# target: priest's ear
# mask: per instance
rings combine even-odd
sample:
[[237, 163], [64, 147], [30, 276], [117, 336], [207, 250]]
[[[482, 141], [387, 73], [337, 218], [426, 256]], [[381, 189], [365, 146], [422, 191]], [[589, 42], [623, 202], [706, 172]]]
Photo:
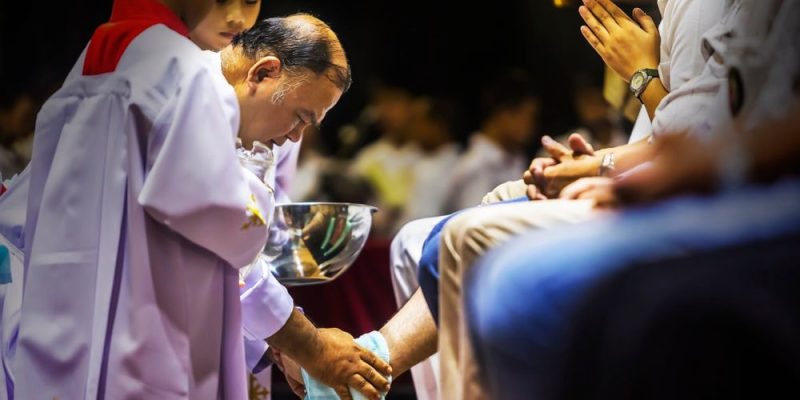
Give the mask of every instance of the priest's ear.
[[254, 86], [269, 78], [276, 79], [280, 77], [282, 66], [281, 60], [274, 56], [267, 56], [258, 60], [253, 64], [248, 72], [247, 82], [252, 86]]

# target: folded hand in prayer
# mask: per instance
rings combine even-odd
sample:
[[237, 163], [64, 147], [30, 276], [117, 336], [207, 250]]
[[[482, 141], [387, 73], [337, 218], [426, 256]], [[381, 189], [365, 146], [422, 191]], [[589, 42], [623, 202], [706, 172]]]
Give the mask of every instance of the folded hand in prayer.
[[581, 32], [585, 38], [601, 57], [606, 64], [627, 82], [637, 70], [648, 68], [654, 69], [659, 66], [660, 58], [660, 38], [658, 29], [653, 19], [640, 9], [635, 9], [633, 13], [633, 19], [629, 17], [610, 0], [584, 0], [585, 6], [580, 7], [579, 13], [587, 24], [581, 27]]

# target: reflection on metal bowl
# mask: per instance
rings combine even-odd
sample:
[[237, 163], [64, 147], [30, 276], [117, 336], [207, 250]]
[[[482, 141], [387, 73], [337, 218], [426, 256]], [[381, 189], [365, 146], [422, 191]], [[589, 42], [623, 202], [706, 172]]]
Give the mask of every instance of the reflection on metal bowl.
[[378, 211], [375, 207], [359, 204], [343, 203], [310, 202], [308, 203], [291, 203], [277, 205], [270, 231], [270, 238], [262, 255], [269, 263], [273, 275], [286, 286], [295, 286], [317, 284], [332, 281], [348, 269], [359, 255], [368, 237], [372, 221], [372, 212]]

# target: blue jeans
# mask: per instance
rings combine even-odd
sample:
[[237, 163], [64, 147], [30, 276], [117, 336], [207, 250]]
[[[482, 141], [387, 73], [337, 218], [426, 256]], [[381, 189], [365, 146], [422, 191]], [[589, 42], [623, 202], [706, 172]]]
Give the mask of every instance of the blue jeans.
[[542, 360], [557, 360], [569, 316], [589, 288], [601, 279], [634, 263], [653, 261], [752, 242], [800, 232], [800, 180], [782, 182], [769, 187], [755, 187], [707, 198], [681, 198], [646, 208], [630, 210], [611, 217], [544, 232], [538, 231], [523, 235], [494, 250], [481, 259], [468, 280], [466, 288], [467, 318], [477, 354], [484, 366], [493, 396], [505, 399], [542, 397], [550, 366]]
[[[438, 326], [439, 316], [438, 300], [439, 296], [439, 257], [441, 232], [446, 224], [454, 217], [466, 210], [462, 210], [447, 216], [435, 225], [423, 244], [423, 248], [419, 264], [418, 280], [426, 302], [434, 320]], [[505, 201], [487, 205], [484, 207], [489, 207], [493, 205], [529, 201], [526, 197], [521, 197]]]

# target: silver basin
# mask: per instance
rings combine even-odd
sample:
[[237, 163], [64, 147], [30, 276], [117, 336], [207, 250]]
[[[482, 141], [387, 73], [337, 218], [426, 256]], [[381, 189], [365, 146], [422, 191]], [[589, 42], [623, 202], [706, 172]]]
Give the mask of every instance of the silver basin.
[[285, 286], [296, 286], [318, 284], [334, 280], [348, 269], [359, 255], [368, 237], [372, 221], [372, 213], [378, 210], [374, 207], [361, 204], [320, 202], [277, 204], [270, 230], [270, 239], [265, 248], [262, 255], [270, 265], [271, 272]]

